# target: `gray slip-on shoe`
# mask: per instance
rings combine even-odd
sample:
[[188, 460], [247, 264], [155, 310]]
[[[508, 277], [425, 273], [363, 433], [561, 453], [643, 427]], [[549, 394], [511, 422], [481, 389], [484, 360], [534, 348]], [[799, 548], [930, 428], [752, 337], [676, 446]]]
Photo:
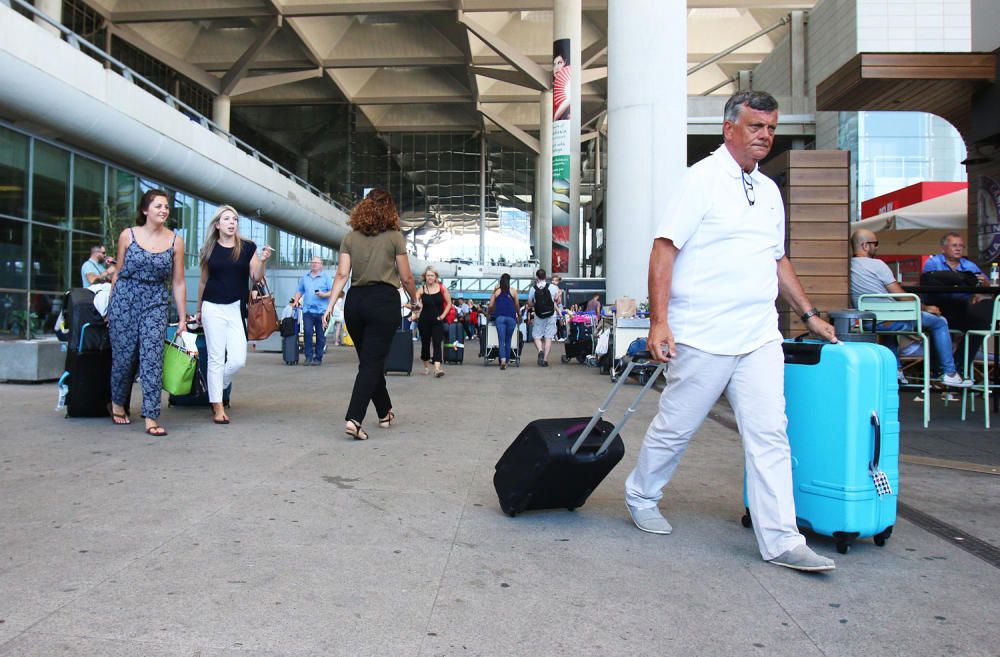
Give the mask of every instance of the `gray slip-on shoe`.
[[642, 509], [634, 509], [630, 505], [626, 504], [633, 521], [637, 528], [645, 532], [656, 534], [666, 535], [672, 533], [672, 527], [669, 522], [665, 519], [656, 506]]
[[816, 554], [807, 545], [803, 544], [785, 552], [769, 562], [787, 568], [807, 572], [818, 572], [831, 571], [835, 569], [835, 562], [831, 559]]

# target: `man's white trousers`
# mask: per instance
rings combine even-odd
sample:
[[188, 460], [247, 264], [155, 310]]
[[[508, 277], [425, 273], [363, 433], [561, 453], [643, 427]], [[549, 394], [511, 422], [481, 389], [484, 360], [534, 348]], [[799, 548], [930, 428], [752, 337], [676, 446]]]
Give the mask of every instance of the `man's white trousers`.
[[204, 330], [207, 349], [207, 368], [206, 383], [208, 390], [210, 403], [223, 403], [223, 390], [230, 385], [234, 374], [245, 365], [247, 354], [247, 341], [239, 301], [228, 304], [216, 304], [204, 300], [201, 311], [201, 318]]
[[734, 411], [744, 446], [748, 503], [759, 548], [764, 560], [770, 560], [806, 541], [796, 528], [791, 471], [790, 450], [786, 433], [787, 422], [783, 389], [784, 361], [781, 341], [773, 341], [747, 354], [732, 356], [710, 354], [680, 343], [666, 371], [667, 383], [660, 397], [659, 411], [647, 430], [636, 466], [626, 481], [626, 503], [636, 509], [656, 507], [689, 442], [721, 395], [725, 394]]

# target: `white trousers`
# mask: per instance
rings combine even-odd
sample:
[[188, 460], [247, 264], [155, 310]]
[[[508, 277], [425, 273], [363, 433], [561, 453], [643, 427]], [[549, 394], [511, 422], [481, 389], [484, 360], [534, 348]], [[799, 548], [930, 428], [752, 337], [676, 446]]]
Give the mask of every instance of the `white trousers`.
[[636, 509], [656, 507], [690, 440], [723, 392], [733, 407], [744, 447], [747, 496], [755, 533], [762, 558], [770, 560], [806, 541], [796, 528], [790, 453], [786, 431], [787, 423], [783, 390], [784, 361], [781, 341], [773, 341], [747, 354], [735, 356], [713, 355], [686, 345], [677, 344], [677, 354], [666, 370], [667, 382], [659, 401], [659, 411], [647, 430], [636, 466], [626, 481], [626, 503]]
[[246, 364], [247, 343], [239, 301], [228, 304], [217, 304], [205, 301], [202, 303], [201, 316], [207, 347], [207, 372], [206, 381], [210, 403], [223, 403], [223, 390], [230, 385], [233, 375]]

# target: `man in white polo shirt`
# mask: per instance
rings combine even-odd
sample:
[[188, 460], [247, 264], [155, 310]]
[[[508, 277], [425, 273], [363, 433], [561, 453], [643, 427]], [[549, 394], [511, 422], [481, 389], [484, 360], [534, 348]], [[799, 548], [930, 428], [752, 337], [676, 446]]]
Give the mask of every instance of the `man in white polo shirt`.
[[770, 152], [778, 119], [778, 103], [766, 92], [746, 91], [735, 94], [726, 104], [723, 128], [724, 145], [689, 169], [664, 209], [651, 251], [648, 280], [651, 321], [648, 343], [654, 359], [670, 362], [658, 412], [647, 431], [636, 466], [626, 481], [626, 504], [639, 530], [668, 535], [673, 529], [656, 507], [689, 441], [721, 394], [725, 394], [733, 407], [744, 443], [748, 505], [762, 558], [774, 564], [805, 571], [833, 570], [834, 562], [809, 550], [796, 525], [783, 387], [784, 361], [775, 302], [779, 292], [814, 333], [835, 343], [834, 329], [813, 308], [784, 252], [785, 226], [783, 202], [776, 184], [759, 171], [757, 163]]

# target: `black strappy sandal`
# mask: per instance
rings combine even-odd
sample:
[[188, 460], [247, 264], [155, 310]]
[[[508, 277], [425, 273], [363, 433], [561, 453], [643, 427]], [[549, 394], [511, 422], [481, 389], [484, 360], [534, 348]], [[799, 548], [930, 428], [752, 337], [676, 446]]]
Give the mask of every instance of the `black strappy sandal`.
[[378, 424], [380, 428], [386, 429], [390, 428], [391, 424], [395, 418], [395, 413], [390, 409], [386, 417], [379, 419]]
[[367, 433], [361, 428], [361, 424], [353, 420], [348, 420], [346, 421], [354, 426], [349, 428], [345, 427], [345, 434], [357, 440], [367, 440], [369, 437]]

